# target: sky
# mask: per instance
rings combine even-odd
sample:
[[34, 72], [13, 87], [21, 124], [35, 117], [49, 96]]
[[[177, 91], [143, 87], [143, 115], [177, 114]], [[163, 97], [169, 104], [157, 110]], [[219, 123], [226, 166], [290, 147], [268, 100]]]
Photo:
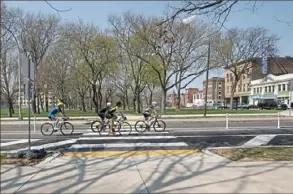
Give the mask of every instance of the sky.
[[[253, 4], [248, 1], [244, 1], [236, 4], [235, 8], [230, 14], [225, 24], [225, 28], [232, 28], [236, 27], [243, 28], [260, 26], [268, 29], [272, 33], [277, 35], [281, 38], [278, 45], [279, 51], [278, 56], [293, 56], [293, 23], [290, 27], [286, 22], [293, 22], [293, 6], [293, 1], [260, 1], [256, 5], [256, 9], [253, 13], [251, 8]], [[181, 1], [102, 1], [51, 1], [51, 5], [60, 10], [66, 10], [71, 9], [71, 11], [59, 13], [62, 20], [72, 21], [80, 18], [86, 21], [91, 22], [97, 25], [102, 29], [109, 27], [108, 16], [112, 14], [117, 14], [119, 15], [127, 11], [130, 11], [143, 14], [147, 16], [158, 16], [162, 15], [168, 3], [178, 7], [181, 5]], [[26, 11], [35, 12], [53, 13], [57, 14], [58, 13], [43, 1], [6, 1], [6, 4], [10, 7], [17, 7]], [[193, 87], [202, 88], [202, 82], [205, 78], [205, 74], [194, 81], [189, 87]], [[212, 72], [209, 77], [219, 76], [223, 76], [221, 72], [217, 71], [218, 72]]]

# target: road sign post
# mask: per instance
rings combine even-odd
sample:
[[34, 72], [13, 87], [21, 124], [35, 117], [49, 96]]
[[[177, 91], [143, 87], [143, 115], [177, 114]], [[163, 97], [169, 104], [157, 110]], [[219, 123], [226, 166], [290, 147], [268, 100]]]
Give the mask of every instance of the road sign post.
[[28, 107], [28, 150], [31, 151], [31, 105], [32, 89], [34, 78], [34, 64], [30, 61], [32, 60], [24, 56], [22, 59], [23, 65], [22, 64], [23, 70], [23, 74], [25, 78], [26, 76], [25, 83], [25, 96], [27, 97], [29, 106]]
[[292, 99], [293, 85], [293, 81], [290, 81], [288, 85], [289, 97], [289, 116], [291, 116], [291, 113], [292, 109], [291, 111], [292, 107], [291, 108]]

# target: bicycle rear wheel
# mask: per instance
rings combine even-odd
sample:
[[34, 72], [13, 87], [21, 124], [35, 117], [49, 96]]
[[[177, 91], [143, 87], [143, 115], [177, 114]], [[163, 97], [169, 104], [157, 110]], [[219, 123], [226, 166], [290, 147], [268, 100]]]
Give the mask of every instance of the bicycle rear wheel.
[[91, 128], [93, 132], [97, 132], [97, 134], [102, 126], [102, 122], [98, 120], [95, 121], [93, 121], [91, 125]]
[[74, 130], [74, 126], [69, 122], [65, 122], [61, 125], [60, 130], [63, 135], [72, 135], [72, 134]]
[[153, 125], [154, 130], [157, 132], [161, 132], [165, 131], [166, 125], [164, 121], [162, 120], [157, 120]]
[[147, 128], [147, 126], [145, 122], [141, 120], [142, 121], [137, 121], [135, 124], [135, 130], [139, 133], [145, 132]]
[[54, 130], [54, 128], [52, 124], [50, 123], [44, 123], [43, 125], [42, 123], [41, 129], [41, 133], [45, 136], [51, 136], [53, 134]]
[[119, 124], [118, 127], [118, 131], [120, 135], [130, 135], [130, 134], [132, 131], [132, 127], [130, 123], [126, 122], [123, 122]]

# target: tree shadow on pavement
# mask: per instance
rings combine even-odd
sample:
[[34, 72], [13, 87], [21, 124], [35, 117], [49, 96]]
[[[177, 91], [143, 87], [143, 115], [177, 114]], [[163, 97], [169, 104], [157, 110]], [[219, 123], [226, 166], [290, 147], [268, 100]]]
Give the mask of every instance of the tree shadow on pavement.
[[[146, 193], [164, 192], [162, 193], [193, 191], [199, 188], [239, 180], [238, 184], [231, 193], [237, 193], [243, 190], [248, 183], [248, 178], [257, 175], [271, 172], [284, 167], [288, 167], [288, 163], [248, 163], [248, 167], [229, 160], [225, 160], [213, 162], [204, 154], [193, 154], [191, 155], [153, 156], [119, 156], [97, 158], [83, 157], [82, 158], [76, 157], [68, 159], [57, 158], [63, 161], [49, 163], [43, 168], [30, 172], [25, 171], [28, 167], [14, 167], [15, 174], [13, 176], [2, 178], [5, 174], [13, 172], [9, 169], [1, 173], [1, 192], [5, 193], [14, 188], [14, 191], [24, 193], [30, 193], [38, 191], [44, 193], [73, 193], [90, 192], [86, 189], [93, 187], [97, 184], [104, 184], [102, 180], [109, 176], [119, 172], [124, 172], [127, 176], [127, 172], [134, 171], [140, 175], [140, 184], [135, 184], [133, 179], [121, 180], [123, 177], [118, 177], [111, 181], [113, 189], [119, 193], [125, 192], [128, 193]], [[213, 180], [201, 182], [200, 179], [204, 175], [222, 168], [226, 168], [230, 170], [237, 171], [241, 168], [247, 168], [247, 170], [232, 176], [229, 173], [225, 178], [225, 173], [220, 177], [213, 177]], [[127, 191], [122, 191], [123, 181], [132, 182], [132, 186], [124, 187]], [[91, 192], [96, 193], [102, 192], [96, 189]], [[255, 171], [256, 167], [262, 167], [261, 170]], [[255, 169], [251, 171], [248, 169]], [[188, 180], [193, 179], [193, 181]]]

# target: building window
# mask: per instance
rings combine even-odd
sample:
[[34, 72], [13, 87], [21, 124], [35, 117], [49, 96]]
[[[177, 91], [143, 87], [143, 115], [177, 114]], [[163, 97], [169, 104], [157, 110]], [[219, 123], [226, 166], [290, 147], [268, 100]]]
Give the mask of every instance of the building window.
[[268, 92], [268, 88], [266, 86], [265, 88], [265, 93], [267, 93]]
[[221, 99], [221, 96], [218, 96], [218, 99]]
[[268, 87], [268, 92], [271, 92], [271, 86]]
[[256, 88], [253, 88], [253, 92], [255, 95], [256, 92]]
[[221, 95], [221, 91], [219, 91], [218, 94]]
[[282, 84], [282, 91], [286, 91], [286, 85], [284, 84]]
[[262, 87], [260, 87], [260, 93], [262, 93]]
[[243, 84], [243, 92], [247, 91], [246, 90], [246, 87], [245, 86], [247, 85]]
[[278, 88], [279, 93], [281, 90], [281, 85], [279, 83]]
[[229, 74], [227, 72], [226, 77], [227, 82], [229, 82]]
[[227, 89], [227, 93], [229, 93], [229, 86], [227, 86], [226, 89]]
[[272, 92], [276, 91], [275, 90], [275, 86], [272, 86]]

